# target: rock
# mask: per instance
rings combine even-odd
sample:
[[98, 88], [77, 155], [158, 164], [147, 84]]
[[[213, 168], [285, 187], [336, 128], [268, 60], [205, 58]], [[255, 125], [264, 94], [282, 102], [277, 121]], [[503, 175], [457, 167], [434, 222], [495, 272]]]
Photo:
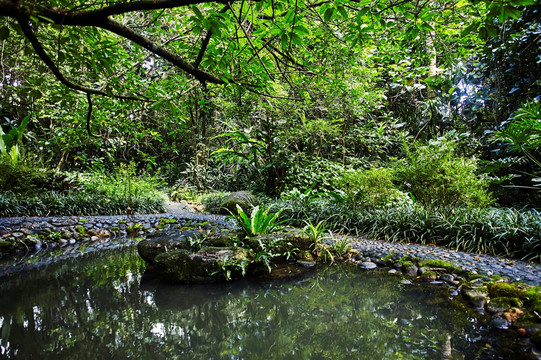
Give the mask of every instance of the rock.
[[481, 295], [476, 295], [478, 296], [474, 296], [469, 299], [469, 306], [475, 309], [481, 309], [485, 306], [487, 299], [485, 296]]
[[415, 266], [409, 266], [402, 269], [404, 274], [405, 275], [411, 277], [416, 277], [418, 272], [418, 268]]
[[98, 236], [98, 230], [92, 229], [91, 229], [87, 231], [87, 234], [91, 237]]
[[424, 272], [425, 274], [426, 268], [422, 267], [421, 267], [418, 268], [418, 274], [416, 275], [421, 276]]
[[72, 238], [72, 232], [71, 232], [67, 230], [63, 230], [61, 233], [61, 237], [65, 239], [69, 239]]
[[199, 284], [216, 282], [225, 280], [223, 270], [230, 270], [229, 279], [235, 279], [243, 276], [241, 269], [238, 265], [243, 263], [247, 265], [254, 254], [245, 249], [232, 247], [223, 248], [217, 247], [210, 247], [204, 248], [195, 253], [191, 253], [187, 250], [183, 249], [170, 252], [162, 252], [154, 258], [153, 267], [159, 278], [164, 281], [174, 283], [178, 282], [185, 283], [194, 283]]
[[34, 234], [33, 231], [32, 231], [28, 229], [23, 227], [23, 229], [22, 227], [19, 231], [26, 235], [30, 235], [30, 236]]
[[377, 268], [377, 264], [376, 264], [372, 262], [366, 262], [366, 261], [359, 264], [359, 267], [366, 270], [370, 270], [375, 269]]
[[314, 261], [309, 261], [299, 260], [301, 261], [296, 261], [296, 264], [302, 267], [307, 268], [312, 268], [316, 266], [316, 262]]
[[17, 239], [19, 239], [23, 237], [24, 237], [24, 233], [20, 232], [13, 232], [11, 235]]
[[437, 279], [437, 275], [435, 272], [431, 271], [425, 271], [421, 276], [421, 280], [429, 282], [434, 281]]
[[249, 211], [253, 205], [255, 199], [251, 193], [247, 191], [240, 191], [232, 193], [225, 199], [221, 205], [220, 210], [221, 214], [229, 215], [232, 213], [237, 214], [237, 210], [236, 206], [239, 205], [245, 213]]
[[411, 285], [412, 283], [410, 280], [404, 279], [400, 281], [400, 284], [405, 285]]
[[183, 249], [189, 249], [190, 245], [189, 241], [191, 232], [183, 232], [179, 230], [172, 230], [168, 231], [160, 231], [153, 234], [145, 240], [140, 241], [137, 245], [138, 253], [146, 262], [151, 263], [154, 261], [155, 257], [164, 252], [173, 251]]
[[[296, 249], [301, 251], [306, 250], [311, 250], [313, 242], [308, 236], [298, 229], [287, 229], [284, 233], [276, 234], [270, 234], [257, 236], [255, 239], [256, 241], [260, 241], [265, 244], [268, 243], [273, 243], [276, 245], [275, 250], [278, 253], [284, 253]], [[256, 251], [262, 250], [261, 248]]]
[[99, 237], [97, 236], [91, 236], [90, 239], [92, 241], [98, 241], [99, 239]]
[[508, 329], [509, 327], [509, 323], [507, 320], [500, 317], [493, 317], [491, 320], [491, 326], [498, 329]]
[[440, 278], [441, 280], [449, 283], [453, 283], [454, 281], [454, 276], [450, 274], [445, 273], [440, 276]]
[[387, 272], [391, 274], [396, 274], [397, 272], [397, 270], [395, 269], [391, 269]]
[[304, 250], [297, 252], [297, 253], [295, 257], [297, 261], [297, 262], [302, 261], [306, 261], [310, 262], [314, 261], [314, 258], [312, 254], [309, 250]]

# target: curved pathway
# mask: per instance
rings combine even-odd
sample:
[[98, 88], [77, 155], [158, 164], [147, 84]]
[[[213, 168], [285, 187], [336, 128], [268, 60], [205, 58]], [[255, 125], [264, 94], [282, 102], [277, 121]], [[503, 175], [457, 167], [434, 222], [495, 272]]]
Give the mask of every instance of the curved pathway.
[[[440, 259], [448, 261], [467, 270], [486, 275], [499, 275], [514, 281], [519, 281], [534, 285], [541, 285], [541, 265], [507, 258], [482, 254], [473, 254], [440, 247], [415, 244], [396, 243], [339, 235], [326, 239], [330, 241], [346, 238], [350, 239], [352, 248], [357, 249], [364, 257], [378, 259], [390, 254], [399, 258], [403, 256], [408, 255], [422, 259]], [[161, 218], [174, 218], [178, 220], [188, 220], [207, 221], [220, 226], [233, 226], [223, 215], [209, 215], [198, 213], [190, 206], [178, 203], [170, 203], [166, 214], [135, 215], [135, 221], [143, 223], [155, 222]], [[11, 224], [22, 223], [39, 223], [44, 221], [55, 222], [62, 222], [79, 218], [91, 219], [98, 224], [106, 224], [126, 219], [126, 215], [120, 216], [76, 217], [41, 218], [0, 218], [0, 230], [9, 228]], [[68, 244], [64, 256], [77, 256], [80, 252], [70, 250]], [[97, 249], [115, 245], [109, 245], [101, 243], [94, 247]], [[13, 267], [10, 271], [0, 271], [0, 275], [18, 271]]]

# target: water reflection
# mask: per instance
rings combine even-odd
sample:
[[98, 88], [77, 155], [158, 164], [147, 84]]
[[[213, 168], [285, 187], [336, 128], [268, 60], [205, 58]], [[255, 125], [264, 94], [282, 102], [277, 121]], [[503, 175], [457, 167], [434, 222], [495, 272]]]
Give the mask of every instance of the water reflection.
[[144, 264], [127, 249], [118, 249], [52, 265], [46, 269], [2, 280], [0, 284], [0, 353], [6, 358], [103, 359], [433, 359], [477, 358], [484, 359], [512, 359], [512, 356], [500, 357], [491, 349], [485, 347], [483, 321], [465, 315], [464, 310], [451, 307], [446, 299], [446, 289], [399, 285], [396, 278], [386, 274], [366, 273], [347, 267], [326, 268], [313, 277], [296, 277], [287, 281], [276, 282], [243, 280], [238, 282], [209, 286], [176, 286], [160, 284], [143, 276]]

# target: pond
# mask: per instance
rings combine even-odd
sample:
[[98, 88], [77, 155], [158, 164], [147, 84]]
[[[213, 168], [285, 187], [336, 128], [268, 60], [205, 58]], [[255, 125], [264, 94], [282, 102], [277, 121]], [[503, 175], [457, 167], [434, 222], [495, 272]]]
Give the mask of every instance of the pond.
[[397, 276], [381, 272], [366, 272], [350, 266], [331, 266], [282, 280], [254, 279], [209, 286], [162, 285], [144, 272], [145, 265], [138, 257], [132, 246], [96, 252], [50, 264], [33, 271], [0, 279], [0, 353], [4, 358], [41, 359], [480, 359], [523, 359], [524, 355], [507, 346], [506, 333], [494, 332], [485, 325], [486, 319], [448, 300], [448, 290], [443, 286], [401, 285]]

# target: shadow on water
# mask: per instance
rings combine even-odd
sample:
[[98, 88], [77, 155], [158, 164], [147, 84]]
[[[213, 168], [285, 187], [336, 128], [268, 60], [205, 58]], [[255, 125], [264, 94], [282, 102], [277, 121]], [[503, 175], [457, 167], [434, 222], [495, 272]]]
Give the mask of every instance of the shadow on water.
[[0, 279], [0, 353], [3, 358], [42, 359], [291, 359], [525, 359], [531, 358], [505, 334], [487, 329], [486, 320], [467, 309], [448, 301], [448, 292], [444, 287], [408, 286], [400, 285], [396, 276], [378, 272], [363, 272], [356, 268], [344, 266], [333, 266], [306, 273], [291, 272], [299, 268], [281, 269], [289, 277], [247, 279], [231, 283], [207, 285], [170, 285], [159, 283], [145, 271], [145, 264], [138, 258], [132, 246], [95, 252], [49, 265], [21, 275], [15, 275]]

